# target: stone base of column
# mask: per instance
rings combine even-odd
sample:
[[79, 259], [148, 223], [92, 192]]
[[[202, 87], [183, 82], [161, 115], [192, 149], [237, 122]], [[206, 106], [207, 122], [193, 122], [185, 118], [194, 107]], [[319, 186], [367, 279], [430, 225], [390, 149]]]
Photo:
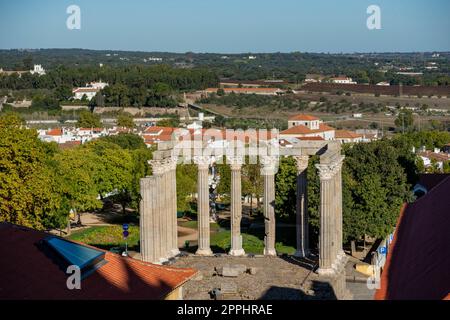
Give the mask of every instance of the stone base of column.
[[155, 264], [162, 264], [169, 261], [167, 258], [160, 258], [159, 261], [160, 262]]
[[309, 250], [298, 250], [294, 253], [294, 257], [302, 258], [307, 257], [308, 257], [310, 253]]
[[213, 253], [210, 248], [206, 249], [198, 249], [195, 254], [201, 256], [212, 256], [213, 254]]
[[333, 268], [319, 268], [317, 271], [318, 274], [322, 276], [334, 276], [336, 274], [336, 270]]
[[274, 249], [269, 249], [265, 248], [264, 251], [264, 255], [267, 256], [277, 256], [276, 250]]
[[245, 254], [245, 253], [244, 249], [232, 249], [231, 251], [230, 249], [229, 255], [234, 256], [244, 256]]

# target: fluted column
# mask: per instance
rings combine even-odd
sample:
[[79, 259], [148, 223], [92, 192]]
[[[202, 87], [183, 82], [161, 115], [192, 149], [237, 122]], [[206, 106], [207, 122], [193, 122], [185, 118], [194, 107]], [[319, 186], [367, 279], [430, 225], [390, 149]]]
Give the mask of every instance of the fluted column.
[[341, 156], [337, 164], [336, 184], [337, 183], [336, 193], [337, 197], [337, 226], [338, 234], [337, 239], [338, 243], [337, 244], [338, 258], [342, 259], [346, 257], [345, 253], [342, 246], [343, 244], [343, 219], [342, 208], [343, 210], [342, 203], [342, 167], [345, 156]]
[[155, 186], [155, 181], [154, 177], [147, 177], [140, 180], [140, 193], [141, 197], [140, 206], [140, 249], [142, 260], [151, 263], [159, 262], [159, 256], [157, 256], [155, 239], [154, 238], [154, 218], [155, 210], [153, 198], [154, 198]]
[[335, 221], [334, 213], [335, 211], [333, 199], [334, 187], [334, 179], [335, 171], [332, 165], [324, 164], [319, 164], [315, 166], [319, 169], [320, 183], [320, 228], [319, 251], [319, 268], [318, 273], [325, 275], [333, 275], [335, 271], [333, 267], [336, 257], [333, 253], [336, 252], [335, 233], [334, 223]]
[[265, 225], [265, 235], [264, 242], [265, 246], [264, 251], [264, 255], [272, 256], [276, 256], [275, 243], [275, 233], [276, 229], [275, 214], [275, 174], [277, 165], [276, 161], [277, 161], [276, 157], [267, 156], [263, 156], [261, 159], [262, 168], [261, 169], [261, 174], [264, 178], [264, 193], [263, 206]]
[[194, 158], [194, 162], [198, 165], [198, 179], [197, 183], [198, 191], [197, 211], [198, 219], [198, 249], [196, 252], [197, 255], [212, 255], [212, 252], [210, 248], [210, 225], [209, 202], [209, 187], [208, 182], [209, 166], [211, 162], [211, 157], [205, 156], [198, 156]]
[[242, 203], [241, 199], [242, 195], [241, 184], [241, 169], [243, 162], [243, 157], [236, 156], [227, 158], [227, 160], [230, 164], [231, 170], [231, 249], [229, 254], [235, 256], [240, 256], [245, 255], [245, 251], [242, 247], [242, 237], [240, 227], [241, 227], [242, 209]]
[[155, 239], [158, 239], [155, 251], [158, 253], [159, 259], [161, 263], [167, 261], [169, 256], [167, 249], [167, 204], [166, 191], [166, 172], [167, 168], [163, 160], [150, 160], [149, 162], [152, 166], [153, 175], [155, 178], [155, 192], [154, 196], [155, 204], [155, 213], [154, 218], [155, 230], [154, 228], [155, 235]]
[[307, 174], [308, 162], [309, 156], [297, 156], [293, 158], [295, 158], [297, 167], [297, 178], [296, 211], [296, 240], [297, 248], [295, 254], [296, 257], [306, 257], [309, 253], [309, 229], [307, 195]]
[[177, 197], [176, 176], [177, 158], [172, 158], [170, 164], [170, 172], [169, 170], [170, 178], [170, 184], [169, 188], [170, 192], [170, 206], [171, 210], [170, 217], [170, 227], [171, 225], [170, 236], [171, 239], [170, 244], [170, 251], [173, 257], [180, 253], [178, 246], [177, 213]]

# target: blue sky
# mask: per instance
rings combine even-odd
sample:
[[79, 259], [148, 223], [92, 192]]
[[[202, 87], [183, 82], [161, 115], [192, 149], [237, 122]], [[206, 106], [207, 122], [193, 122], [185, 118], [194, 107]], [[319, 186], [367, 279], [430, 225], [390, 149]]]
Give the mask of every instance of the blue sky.
[[[125, 1], [107, 0], [16, 0], [10, 1], [0, 0], [0, 48], [73, 48], [185, 52], [189, 51], [230, 53], [245, 52], [289, 52], [294, 51], [325, 52], [450, 51], [450, 1], [446, 0], [251, 0], [129, 0]], [[366, 26], [367, 15], [366, 10], [371, 3], [381, 7], [382, 30], [368, 30]], [[66, 8], [73, 3], [81, 8], [81, 30], [69, 30], [66, 26]]]

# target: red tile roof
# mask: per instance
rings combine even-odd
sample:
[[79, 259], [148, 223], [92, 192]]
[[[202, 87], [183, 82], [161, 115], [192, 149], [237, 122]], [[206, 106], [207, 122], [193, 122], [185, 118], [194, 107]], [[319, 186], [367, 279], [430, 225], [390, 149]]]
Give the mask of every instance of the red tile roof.
[[73, 93], [80, 92], [97, 92], [101, 90], [98, 88], [81, 87], [80, 88], [76, 88], [72, 90]]
[[159, 134], [171, 134], [178, 128], [169, 127], [153, 126], [145, 129], [145, 134], [152, 134], [154, 135]]
[[381, 276], [381, 288], [375, 293], [375, 300], [395, 300], [450, 299], [450, 256], [449, 252], [450, 236], [450, 199], [449, 195], [450, 185], [450, 177], [448, 177], [423, 196], [413, 203], [405, 205], [401, 212], [394, 237], [391, 250], [389, 250], [384, 270]]
[[2, 261], [0, 265], [0, 279], [8, 281], [0, 281], [0, 299], [89, 299], [101, 300], [106, 299], [162, 299], [175, 289], [190, 279], [197, 272], [192, 269], [185, 269], [154, 265], [130, 258], [124, 257], [107, 251], [104, 258], [108, 262], [81, 281], [81, 290], [68, 290], [66, 284], [68, 275], [48, 256], [41, 250], [40, 242], [50, 234], [7, 223], [0, 223], [0, 237]]
[[281, 132], [279, 133], [282, 134], [288, 134], [293, 135], [300, 134], [298, 135], [305, 134], [311, 134], [318, 133], [335, 130], [335, 129], [325, 124], [321, 123], [319, 125], [319, 129], [316, 129], [312, 130], [307, 127], [303, 125], [301, 125], [295, 126]]
[[300, 114], [298, 115], [293, 116], [288, 119], [290, 121], [313, 121], [318, 120], [320, 119], [314, 116], [305, 114]]
[[[275, 93], [282, 90], [278, 89], [280, 88], [223, 88], [224, 92], [229, 93], [233, 92], [238, 93], [247, 92], [251, 93], [252, 92], [257, 93], [264, 92], [271, 93]], [[219, 88], [207, 88], [205, 91], [209, 93], [216, 93], [218, 89]]]
[[324, 139], [322, 137], [318, 136], [314, 136], [310, 137], [297, 137], [297, 139], [304, 141], [324, 141]]
[[62, 128], [53, 128], [55, 129], [48, 130], [46, 133], [46, 135], [55, 136], [60, 136], [64, 133], [63, 132]]
[[362, 135], [348, 130], [336, 130], [335, 133], [335, 138], [338, 139], [351, 139], [362, 138]]
[[450, 161], [450, 155], [445, 153], [437, 153], [429, 151], [424, 151], [426, 152], [422, 152], [418, 153], [418, 155], [426, 158], [435, 160], [439, 162]]

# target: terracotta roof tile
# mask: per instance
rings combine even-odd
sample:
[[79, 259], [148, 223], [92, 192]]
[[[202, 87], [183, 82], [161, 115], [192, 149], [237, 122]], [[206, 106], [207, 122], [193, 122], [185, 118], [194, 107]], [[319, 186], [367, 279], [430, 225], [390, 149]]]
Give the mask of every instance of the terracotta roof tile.
[[346, 130], [336, 130], [335, 133], [335, 138], [337, 139], [341, 138], [342, 139], [351, 139], [362, 138], [363, 136], [352, 131]]
[[290, 121], [313, 121], [318, 120], [320, 119], [316, 117], [311, 115], [304, 114], [301, 114], [293, 116], [288, 119]]
[[8, 281], [0, 281], [0, 299], [95, 299], [161, 299], [191, 278], [197, 272], [193, 269], [185, 269], [154, 265], [134, 259], [121, 256], [107, 251], [104, 259], [108, 262], [81, 281], [81, 290], [69, 290], [66, 285], [67, 277], [65, 271], [60, 268], [51, 257], [46, 255], [42, 250], [40, 242], [50, 234], [7, 223], [0, 223], [0, 238], [2, 258], [9, 263], [0, 263], [0, 273], [3, 279], [8, 279]]

